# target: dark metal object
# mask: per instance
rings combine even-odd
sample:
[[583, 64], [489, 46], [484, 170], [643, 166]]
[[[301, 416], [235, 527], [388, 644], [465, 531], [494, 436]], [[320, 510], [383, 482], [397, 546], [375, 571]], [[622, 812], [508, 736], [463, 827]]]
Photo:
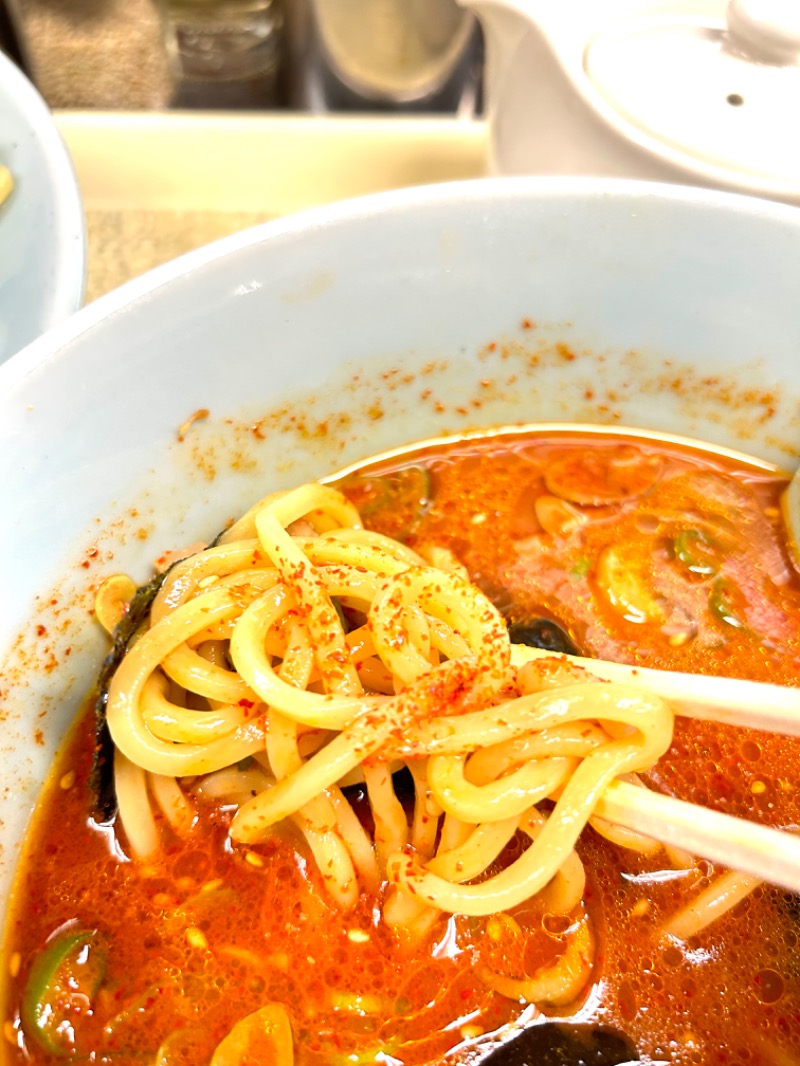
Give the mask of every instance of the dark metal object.
[[571, 638], [557, 622], [546, 618], [538, 618], [528, 621], [513, 622], [509, 626], [509, 635], [512, 643], [520, 644], [561, 654], [572, 655], [580, 655], [581, 653]]
[[626, 1035], [618, 1030], [587, 1025], [573, 1025], [556, 1022], [532, 1024], [508, 1040], [498, 1044], [478, 1060], [481, 1066], [629, 1066], [640, 1061], [637, 1051]]
[[[324, 0], [284, 0], [287, 29], [286, 84], [289, 109], [314, 112], [449, 113], [468, 118], [480, 112], [482, 106], [481, 91], [483, 60], [482, 34], [476, 20], [451, 0]], [[391, 85], [392, 71], [408, 84]], [[432, 78], [419, 80], [421, 69], [429, 70]], [[429, 65], [419, 63], [428, 49]], [[449, 36], [453, 47], [449, 54], [445, 45]], [[462, 32], [471, 23], [471, 33]]]

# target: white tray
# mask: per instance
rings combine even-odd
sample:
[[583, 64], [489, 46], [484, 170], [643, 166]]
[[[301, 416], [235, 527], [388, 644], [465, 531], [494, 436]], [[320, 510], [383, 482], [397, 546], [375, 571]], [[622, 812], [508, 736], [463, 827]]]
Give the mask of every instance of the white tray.
[[209, 241], [265, 220], [333, 201], [392, 188], [475, 177], [485, 172], [486, 144], [484, 123], [446, 118], [285, 116], [214, 113], [125, 113], [59, 111], [56, 121], [71, 153], [82, 192], [89, 230], [89, 271], [87, 301], [158, 264]]

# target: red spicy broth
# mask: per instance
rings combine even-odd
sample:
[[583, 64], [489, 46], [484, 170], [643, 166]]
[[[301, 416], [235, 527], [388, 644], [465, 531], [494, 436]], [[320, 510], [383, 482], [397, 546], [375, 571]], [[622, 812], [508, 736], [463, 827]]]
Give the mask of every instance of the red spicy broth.
[[[480, 1042], [526, 1010], [484, 986], [476, 964], [490, 959], [518, 976], [551, 964], [564, 949], [563, 939], [531, 901], [514, 912], [523, 936], [508, 937], [495, 920], [443, 916], [423, 945], [411, 946], [382, 924], [378, 899], [363, 896], [355, 912], [344, 917], [332, 906], [304, 844], [289, 829], [259, 847], [232, 846], [226, 834], [232, 812], [201, 805], [197, 824], [186, 842], [171, 836], [154, 862], [125, 861], [126, 840], [89, 817], [93, 727], [89, 713], [77, 727], [53, 775], [28, 842], [8, 931], [10, 985], [4, 1015], [8, 1063], [96, 1062], [203, 1066], [235, 1022], [269, 1002], [283, 1003], [290, 1015], [298, 1066], [382, 1061], [406, 1063], [467, 1062]], [[500, 436], [431, 447], [371, 467], [340, 481], [370, 527], [405, 541], [422, 554], [447, 548], [515, 626], [542, 617], [557, 621], [584, 654], [649, 666], [799, 684], [800, 672], [800, 579], [786, 551], [778, 501], [787, 479], [747, 463], [674, 444], [610, 434], [551, 433]], [[673, 871], [663, 853], [645, 859], [587, 830], [577, 848], [589, 874], [584, 904], [599, 944], [589, 983], [576, 1003], [545, 1012], [622, 1029], [643, 1059], [681, 1063], [791, 1063], [800, 1059], [800, 973], [796, 958], [800, 901], [765, 885], [688, 942], [660, 936], [662, 923], [714, 879], [710, 863]], [[789, 740], [678, 719], [672, 749], [648, 777], [653, 787], [724, 811], [788, 828], [799, 824], [800, 744]], [[103, 973], [89, 1000], [70, 1016], [70, 1050], [48, 1051], [19, 1024], [37, 967], [55, 931], [88, 930]]]

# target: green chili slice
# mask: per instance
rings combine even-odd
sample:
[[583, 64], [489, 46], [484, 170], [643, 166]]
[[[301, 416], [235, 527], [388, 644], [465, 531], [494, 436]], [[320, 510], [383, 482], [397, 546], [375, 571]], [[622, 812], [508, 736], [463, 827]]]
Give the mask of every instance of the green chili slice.
[[343, 492], [366, 521], [374, 515], [380, 516], [381, 524], [391, 536], [401, 539], [430, 508], [432, 502], [430, 473], [424, 466], [410, 465], [387, 473], [365, 474], [351, 474], [336, 483], [336, 487]]
[[709, 594], [709, 607], [713, 614], [723, 622], [737, 629], [744, 630], [748, 628], [746, 624], [735, 611], [731, 605], [730, 591], [726, 584], [721, 578], [716, 578], [712, 584]]
[[718, 548], [717, 543], [700, 529], [688, 529], [678, 533], [674, 539], [673, 546], [675, 557], [691, 572], [702, 575], [712, 575], [717, 573], [718, 565], [714, 557], [714, 550]]
[[85, 1011], [99, 988], [105, 974], [106, 953], [96, 931], [71, 928], [59, 933], [49, 941], [36, 957], [30, 970], [23, 995], [21, 1009], [21, 1018], [26, 1034], [34, 1038], [43, 1048], [55, 1055], [67, 1055], [74, 1049], [75, 1035], [71, 1019], [73, 1012]]

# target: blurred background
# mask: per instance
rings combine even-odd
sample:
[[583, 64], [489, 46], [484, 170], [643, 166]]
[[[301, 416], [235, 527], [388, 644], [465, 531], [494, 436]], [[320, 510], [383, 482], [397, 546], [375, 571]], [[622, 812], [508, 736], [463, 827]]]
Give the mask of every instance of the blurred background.
[[[795, 132], [800, 101], [800, 0], [506, 0], [501, 4], [475, 0], [0, 0], [0, 45], [38, 89], [69, 152], [81, 194], [89, 236], [87, 300], [185, 251], [274, 217], [381, 190], [497, 174], [592, 175], [708, 185], [800, 204], [800, 141]], [[7, 163], [15, 140], [0, 142], [0, 164]]]
[[474, 16], [451, 0], [0, 0], [3, 50], [17, 60], [53, 109], [282, 109], [307, 112], [394, 111], [473, 115], [481, 109], [482, 40]]
[[67, 146], [79, 183], [88, 235], [86, 302], [151, 268], [219, 238], [285, 214], [361, 194], [407, 185], [477, 176], [485, 169], [483, 110], [483, 39], [475, 16], [452, 0], [0, 0], [0, 47], [22, 69], [44, 99]]

